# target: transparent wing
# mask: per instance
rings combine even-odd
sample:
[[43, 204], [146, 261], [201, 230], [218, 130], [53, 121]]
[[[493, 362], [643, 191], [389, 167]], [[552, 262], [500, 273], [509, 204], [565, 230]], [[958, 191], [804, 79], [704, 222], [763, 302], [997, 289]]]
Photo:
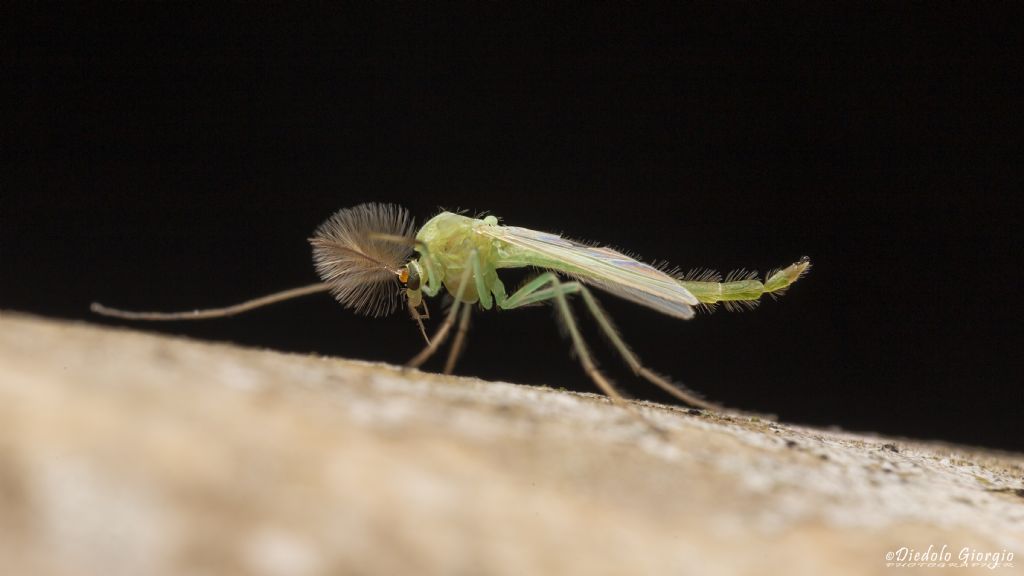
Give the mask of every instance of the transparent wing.
[[610, 293], [675, 317], [687, 319], [695, 315], [692, 306], [698, 304], [697, 298], [671, 276], [653, 267], [610, 248], [590, 246], [569, 240], [557, 235], [518, 227], [502, 226], [483, 226], [476, 229], [479, 233], [495, 238], [516, 247], [522, 252], [517, 263], [542, 267], [557, 270]]

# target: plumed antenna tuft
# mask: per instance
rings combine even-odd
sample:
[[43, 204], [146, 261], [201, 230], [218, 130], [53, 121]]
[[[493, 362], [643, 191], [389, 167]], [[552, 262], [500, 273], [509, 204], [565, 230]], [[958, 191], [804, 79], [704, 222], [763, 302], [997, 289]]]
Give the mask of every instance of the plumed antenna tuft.
[[[392, 204], [367, 203], [338, 211], [318, 227], [310, 241], [312, 245], [315, 267], [322, 280], [330, 286], [330, 291], [340, 303], [360, 314], [371, 316], [382, 316], [394, 312], [400, 302], [402, 287], [398, 279], [399, 271], [408, 261], [413, 251], [414, 225], [407, 210]], [[409, 243], [396, 242], [394, 237], [409, 238]]]

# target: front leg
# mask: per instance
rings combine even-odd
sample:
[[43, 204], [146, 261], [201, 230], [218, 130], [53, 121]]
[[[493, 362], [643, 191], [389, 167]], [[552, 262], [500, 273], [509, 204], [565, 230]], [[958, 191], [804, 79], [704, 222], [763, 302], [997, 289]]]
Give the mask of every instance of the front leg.
[[469, 321], [472, 309], [468, 304], [462, 308], [461, 315], [457, 331], [446, 361], [443, 374], [451, 374], [464, 347], [465, 338], [468, 331]]
[[444, 321], [435, 333], [429, 344], [418, 354], [406, 363], [406, 367], [417, 368], [427, 361], [439, 348], [447, 338], [458, 314], [460, 306], [469, 304], [462, 301], [476, 260], [476, 267], [479, 267], [477, 250], [473, 249], [465, 264], [457, 292], [454, 296], [454, 301], [448, 312]]

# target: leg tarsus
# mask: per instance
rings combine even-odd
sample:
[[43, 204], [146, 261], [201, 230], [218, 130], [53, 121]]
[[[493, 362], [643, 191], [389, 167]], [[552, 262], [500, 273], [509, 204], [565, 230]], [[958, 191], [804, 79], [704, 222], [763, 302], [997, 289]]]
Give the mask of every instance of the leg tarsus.
[[728, 410], [724, 406], [703, 399], [698, 394], [688, 390], [682, 386], [644, 367], [642, 365], [638, 372], [641, 377], [654, 384], [677, 399], [691, 406], [714, 412], [725, 412]]
[[[415, 356], [406, 363], [405, 367], [410, 368], [418, 368], [431, 357], [445, 340], [451, 328], [452, 322], [447, 318], [435, 333], [433, 338], [429, 340], [429, 344]], [[453, 308], [457, 309], [457, 305], [453, 304]]]
[[446, 374], [451, 374], [465, 346], [465, 339], [468, 329], [470, 316], [472, 311], [471, 306], [467, 304], [463, 308], [460, 317], [459, 325], [447, 358], [443, 373]]
[[[580, 363], [585, 373], [609, 399], [662, 437], [667, 437], [667, 432], [646, 417], [619, 392], [608, 378], [598, 369], [582, 336], [568, 303], [567, 294], [578, 291], [580, 285], [576, 282], [562, 283], [554, 273], [546, 273], [529, 283], [508, 299], [507, 303], [509, 308], [525, 305], [538, 300], [533, 297], [541, 295], [546, 296], [541, 300], [554, 300], [562, 322], [570, 337]], [[545, 291], [540, 288], [550, 285]]]
[[673, 383], [666, 378], [646, 368], [635, 354], [622, 339], [607, 313], [605, 313], [587, 287], [580, 284], [578, 289], [588, 309], [602, 330], [625, 361], [636, 374], [665, 391], [677, 399], [691, 406], [713, 411], [724, 411], [723, 407], [714, 403], [704, 400], [695, 393]]
[[[634, 373], [660, 388], [680, 401], [692, 406], [713, 411], [725, 411], [724, 407], [702, 399], [698, 394], [673, 383], [668, 379], [646, 368], [636, 355], [622, 339], [610, 318], [600, 306], [597, 300], [586, 286], [576, 281], [562, 283], [543, 276], [544, 282], [535, 281], [528, 284], [519, 292], [509, 298], [514, 307], [547, 300], [556, 299], [557, 294], [569, 294], [578, 291], [582, 296], [585, 304], [602, 331]], [[552, 286], [544, 289], [547, 284]]]
[[429, 318], [429, 316], [421, 315], [416, 308], [410, 304], [408, 307], [411, 316], [417, 324], [419, 330], [425, 341], [426, 345], [430, 345], [431, 341], [426, 332], [423, 322], [423, 318]]

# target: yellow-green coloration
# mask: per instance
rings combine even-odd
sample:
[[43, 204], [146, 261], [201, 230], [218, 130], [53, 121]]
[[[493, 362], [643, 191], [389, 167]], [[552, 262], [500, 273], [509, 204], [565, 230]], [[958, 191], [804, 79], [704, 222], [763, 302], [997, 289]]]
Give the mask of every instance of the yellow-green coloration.
[[680, 280], [681, 284], [688, 290], [704, 305], [710, 306], [723, 302], [728, 308], [732, 302], [748, 307], [754, 306], [762, 295], [782, 296], [790, 286], [806, 273], [810, 266], [810, 259], [806, 257], [785, 268], [770, 272], [766, 281], [762, 283], [751, 274], [737, 274], [743, 279], [722, 282], [718, 281]]
[[[484, 309], [491, 309], [495, 297], [500, 302], [506, 299], [505, 289], [497, 274], [498, 263], [505, 256], [504, 247], [487, 236], [475, 232], [478, 228], [497, 226], [497, 219], [493, 216], [483, 219], [475, 219], [447, 212], [443, 212], [430, 220], [422, 226], [416, 236], [421, 253], [419, 261], [410, 264], [420, 266], [420, 276], [427, 280], [423, 290], [429, 296], [434, 296], [439, 292], [441, 282], [452, 295], [460, 294], [460, 284], [467, 265], [478, 269], [468, 271], [472, 280], [462, 291], [461, 301], [468, 303], [479, 303]], [[476, 258], [470, 259], [475, 250]]]
[[[764, 283], [749, 274], [741, 273], [722, 282], [715, 274], [705, 273], [698, 279], [678, 278], [613, 250], [576, 243], [555, 235], [519, 228], [500, 226], [494, 216], [478, 219], [443, 211], [423, 225], [416, 236], [420, 259], [411, 263], [426, 281], [423, 291], [429, 296], [436, 296], [442, 284], [454, 297], [460, 294], [461, 279], [468, 266], [469, 282], [461, 292], [461, 302], [478, 303], [487, 310], [495, 303], [506, 308], [506, 291], [497, 273], [498, 269], [530, 266], [556, 271], [675, 316], [689, 318], [684, 306], [740, 303], [746, 306], [754, 305], [763, 294], [781, 295], [809, 269], [811, 263], [806, 257], [788, 267], [771, 272]], [[668, 294], [654, 295], [641, 293], [653, 287], [670, 290]], [[416, 290], [409, 290], [411, 299], [420, 301]], [[676, 283], [682, 289], [672, 291], [667, 282]]]
[[[92, 304], [93, 312], [134, 320], [181, 320], [223, 317], [307, 294], [330, 291], [340, 303], [358, 313], [379, 316], [396, 310], [401, 295], [412, 317], [416, 320], [428, 345], [406, 365], [418, 368], [437, 351], [454, 329], [455, 333], [444, 370], [451, 373], [463, 346], [474, 303], [485, 309], [512, 309], [542, 302], [552, 303], [585, 372], [612, 400], [639, 416], [597, 368], [571, 310], [570, 297], [577, 297], [632, 372], [690, 405], [711, 409], [719, 408], [646, 368], [623, 340], [589, 289], [588, 285], [676, 318], [690, 319], [696, 309], [722, 303], [726, 308], [753, 307], [763, 294], [780, 295], [810, 269], [808, 258], [769, 274], [763, 283], [750, 273], [731, 273], [724, 281], [714, 272], [701, 272], [683, 277], [647, 264], [615, 250], [572, 241], [555, 234], [499, 224], [497, 217], [473, 218], [448, 212], [439, 213], [415, 232], [408, 212], [397, 206], [371, 203], [340, 210], [322, 224], [311, 239], [316, 267], [323, 282], [266, 296], [225, 308], [182, 312], [129, 312]], [[427, 338], [422, 320], [431, 318], [423, 296], [436, 297], [445, 288], [455, 299], [433, 338]], [[509, 296], [498, 274], [498, 269], [534, 267], [543, 271]]]
[[[585, 245], [552, 234], [498, 224], [496, 216], [477, 219], [443, 211], [421, 227], [414, 241], [420, 258], [409, 261], [402, 276], [411, 313], [419, 323], [422, 317], [418, 311], [423, 295], [436, 296], [443, 287], [455, 298], [445, 320], [425, 349], [408, 363], [417, 368], [436, 352], [459, 318], [457, 332], [445, 366], [446, 374], [452, 370], [462, 348], [474, 302], [488, 310], [494, 305], [506, 310], [540, 302], [553, 302], [585, 372], [612, 400], [640, 416], [627, 404], [609, 380], [598, 370], [569, 306], [569, 296], [577, 294], [596, 323], [634, 373], [689, 404], [709, 409], [720, 408], [646, 368], [626, 344], [586, 284], [677, 318], [692, 318], [695, 306], [710, 308], [719, 302], [732, 310], [738, 305], [752, 307], [764, 293], [779, 295], [806, 272], [811, 264], [806, 257], [784, 269], [770, 273], [764, 283], [747, 273], [731, 274], [723, 283], [715, 273], [705, 272], [692, 277], [678, 277], [609, 248]], [[497, 269], [530, 266], [547, 270], [509, 296], [498, 276]]]

